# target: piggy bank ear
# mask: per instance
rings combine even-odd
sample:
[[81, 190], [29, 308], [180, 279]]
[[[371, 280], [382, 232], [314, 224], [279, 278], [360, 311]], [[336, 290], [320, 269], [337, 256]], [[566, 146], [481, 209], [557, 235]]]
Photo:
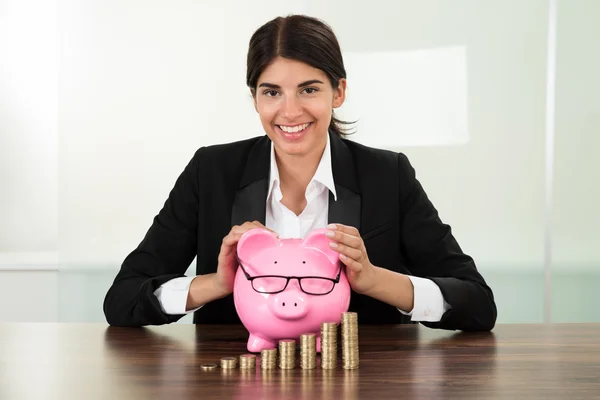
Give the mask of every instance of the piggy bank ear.
[[253, 259], [254, 255], [258, 253], [263, 249], [280, 245], [279, 239], [270, 231], [262, 228], [254, 228], [244, 233], [238, 242], [237, 247], [237, 252], [240, 259], [247, 262]]
[[330, 259], [332, 263], [337, 263], [339, 260], [339, 253], [333, 250], [329, 245], [331, 239], [326, 236], [327, 229], [317, 229], [310, 232], [305, 238], [302, 243], [304, 247], [310, 247], [315, 248], [321, 251]]

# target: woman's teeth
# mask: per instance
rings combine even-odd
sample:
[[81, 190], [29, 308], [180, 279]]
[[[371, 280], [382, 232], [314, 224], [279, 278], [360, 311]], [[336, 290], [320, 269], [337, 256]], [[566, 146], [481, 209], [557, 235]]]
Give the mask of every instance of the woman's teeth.
[[278, 125], [279, 128], [283, 131], [287, 133], [296, 133], [302, 131], [308, 127], [311, 123], [306, 123], [304, 124], [291, 127], [289, 126], [284, 126]]

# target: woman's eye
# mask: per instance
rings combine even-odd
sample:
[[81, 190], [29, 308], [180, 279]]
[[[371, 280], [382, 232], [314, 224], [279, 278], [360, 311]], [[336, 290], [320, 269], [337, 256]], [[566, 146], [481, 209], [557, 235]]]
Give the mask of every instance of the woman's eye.
[[263, 92], [265, 96], [273, 97], [277, 95], [279, 93], [275, 90], [265, 90], [267, 91]]
[[319, 90], [317, 88], [313, 88], [311, 87], [309, 88], [305, 88], [304, 91], [308, 94], [313, 94]]

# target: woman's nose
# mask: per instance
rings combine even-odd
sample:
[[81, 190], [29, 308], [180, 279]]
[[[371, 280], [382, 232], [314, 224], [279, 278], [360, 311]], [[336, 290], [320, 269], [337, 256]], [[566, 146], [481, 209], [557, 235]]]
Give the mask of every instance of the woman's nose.
[[302, 110], [301, 106], [296, 98], [292, 97], [288, 97], [285, 101], [283, 107], [283, 116], [290, 121], [293, 121], [298, 118], [302, 115]]

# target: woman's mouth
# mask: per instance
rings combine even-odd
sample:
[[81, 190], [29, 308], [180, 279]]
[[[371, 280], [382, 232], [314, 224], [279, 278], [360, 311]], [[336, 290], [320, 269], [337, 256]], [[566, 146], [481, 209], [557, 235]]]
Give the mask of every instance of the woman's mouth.
[[312, 127], [312, 122], [302, 124], [294, 125], [275, 125], [277, 130], [286, 140], [290, 140], [292, 141], [300, 139], [305, 135], [308, 130], [311, 125]]

